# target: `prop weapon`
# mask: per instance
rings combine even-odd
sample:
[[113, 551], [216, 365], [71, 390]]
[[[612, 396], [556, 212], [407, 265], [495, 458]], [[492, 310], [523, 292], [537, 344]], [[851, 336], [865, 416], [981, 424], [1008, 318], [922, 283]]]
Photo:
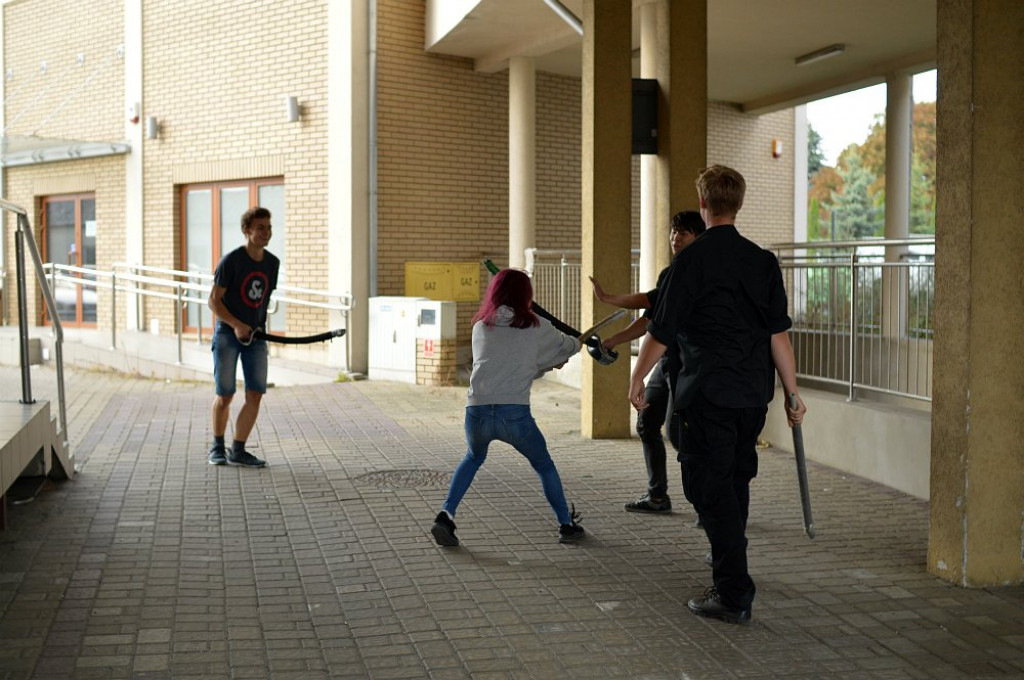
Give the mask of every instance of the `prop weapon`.
[[578, 338], [581, 342], [581, 343], [592, 337], [597, 337], [596, 332], [621, 318], [627, 314], [627, 310], [623, 309], [619, 309], [609, 315], [590, 328], [579, 334]]
[[[588, 352], [599, 364], [608, 365], [614, 362], [618, 357], [618, 353], [614, 350], [604, 348], [599, 337], [592, 333], [580, 341], [588, 347]], [[579, 338], [583, 335], [577, 330], [566, 324], [545, 309], [534, 301], [531, 301], [531, 308], [537, 315], [551, 322], [556, 329], [565, 334]], [[501, 270], [489, 259], [484, 259], [484, 265], [492, 276], [498, 274]]]
[[[803, 439], [801, 425], [793, 425], [792, 430], [794, 448], [802, 507], [805, 531], [808, 537], [813, 539], [815, 535], [811, 511], [811, 504], [809, 492]], [[788, 401], [791, 409], [795, 410], [797, 406], [796, 394], [789, 394]]]
[[332, 340], [345, 335], [347, 329], [337, 329], [309, 336], [297, 336], [299, 337], [274, 335], [265, 332], [261, 329], [256, 329], [252, 334], [251, 338], [284, 344], [308, 344]]

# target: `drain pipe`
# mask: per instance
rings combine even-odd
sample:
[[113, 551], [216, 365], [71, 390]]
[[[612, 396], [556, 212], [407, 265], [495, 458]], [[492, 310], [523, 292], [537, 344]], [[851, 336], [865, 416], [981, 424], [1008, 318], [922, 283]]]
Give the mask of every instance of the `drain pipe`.
[[378, 294], [378, 223], [377, 120], [377, 0], [368, 0], [368, 108], [368, 150], [369, 154], [368, 165], [368, 222], [369, 274], [369, 298]]
[[578, 34], [583, 36], [583, 28], [581, 20], [567, 8], [558, 0], [544, 0], [544, 2]]

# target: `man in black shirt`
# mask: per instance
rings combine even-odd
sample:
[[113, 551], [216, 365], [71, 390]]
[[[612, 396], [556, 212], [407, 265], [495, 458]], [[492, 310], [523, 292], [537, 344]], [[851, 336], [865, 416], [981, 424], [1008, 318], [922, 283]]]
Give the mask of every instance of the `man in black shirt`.
[[[650, 406], [638, 414], [636, 430], [641, 442], [649, 479], [647, 492], [637, 500], [624, 503], [624, 509], [629, 512], [656, 514], [670, 513], [672, 506], [667, 490], [666, 449], [661, 430], [673, 410], [669, 408], [670, 392], [669, 376], [674, 380], [678, 369], [672, 370], [672, 362], [679, 357], [666, 353], [657, 364], [646, 384], [645, 399]], [[623, 330], [605, 339], [601, 344], [609, 350], [624, 342], [629, 342], [644, 335], [650, 318], [658, 301], [659, 292], [668, 272], [668, 266], [659, 273], [655, 288], [645, 293], [621, 294], [607, 294], [597, 281], [591, 277], [596, 297], [603, 302], [627, 309], [645, 309], [644, 313]], [[671, 220], [670, 245], [673, 256], [689, 245], [706, 230], [701, 214], [695, 211], [683, 211], [675, 214]]]
[[757, 473], [756, 441], [765, 421], [767, 406], [774, 393], [774, 374], [776, 370], [787, 394], [795, 394], [797, 408], [785, 407], [790, 426], [800, 423], [806, 410], [797, 392], [793, 351], [787, 332], [791, 325], [781, 271], [774, 255], [738, 234], [734, 222], [745, 195], [745, 180], [736, 170], [716, 165], [703, 170], [697, 181], [701, 212], [707, 226], [707, 233], [673, 259], [631, 377], [629, 400], [638, 411], [647, 407], [643, 380], [668, 346], [679, 353], [682, 365], [673, 396], [675, 409], [683, 412], [680, 455], [684, 493], [701, 518], [712, 548], [714, 586], [687, 604], [694, 613], [736, 623], [749, 621], [756, 587], [748, 572], [745, 533], [749, 503], [749, 482]]

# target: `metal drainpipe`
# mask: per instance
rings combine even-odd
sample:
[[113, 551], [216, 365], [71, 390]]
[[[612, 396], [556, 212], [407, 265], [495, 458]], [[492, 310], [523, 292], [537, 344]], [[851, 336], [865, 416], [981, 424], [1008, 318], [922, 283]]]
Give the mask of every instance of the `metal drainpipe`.
[[583, 28], [581, 20], [567, 8], [558, 0], [544, 0], [546, 4], [578, 34], [583, 36]]
[[368, 71], [368, 119], [369, 134], [368, 147], [369, 154], [368, 181], [368, 218], [369, 280], [369, 297], [377, 296], [378, 291], [378, 246], [377, 241], [378, 221], [377, 198], [377, 42], [377, 0], [368, 0]]

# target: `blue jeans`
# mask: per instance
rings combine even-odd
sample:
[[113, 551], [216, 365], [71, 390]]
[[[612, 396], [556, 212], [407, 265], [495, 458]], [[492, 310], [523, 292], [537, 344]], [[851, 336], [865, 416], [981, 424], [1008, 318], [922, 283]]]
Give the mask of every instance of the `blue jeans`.
[[265, 394], [267, 390], [268, 364], [268, 349], [266, 341], [253, 339], [250, 345], [242, 345], [232, 331], [214, 332], [211, 348], [214, 362], [214, 374], [216, 394], [220, 396], [233, 396], [236, 390], [236, 375], [238, 360], [241, 359], [246, 391], [250, 391]]
[[457, 507], [468, 490], [477, 472], [486, 459], [489, 444], [495, 440], [504, 442], [512, 446], [527, 459], [541, 480], [545, 496], [560, 524], [571, 524], [572, 520], [557, 469], [548, 451], [544, 437], [535, 422], [528, 405], [499, 404], [466, 407], [465, 432], [468, 450], [465, 456], [455, 470], [443, 508], [447, 512], [454, 517]]

